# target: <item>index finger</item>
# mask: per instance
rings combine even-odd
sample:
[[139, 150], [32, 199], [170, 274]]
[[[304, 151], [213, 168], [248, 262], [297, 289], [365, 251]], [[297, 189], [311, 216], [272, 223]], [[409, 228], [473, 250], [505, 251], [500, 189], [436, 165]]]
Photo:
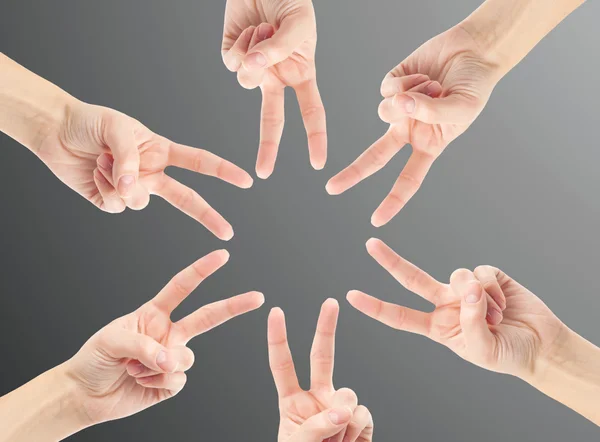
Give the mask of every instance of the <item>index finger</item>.
[[317, 84], [316, 79], [311, 79], [294, 88], [296, 93], [308, 139], [308, 146], [311, 164], [313, 168], [319, 170], [324, 168], [327, 158], [327, 139], [326, 114]]
[[154, 193], [161, 197], [181, 211], [199, 222], [220, 239], [227, 241], [231, 239], [234, 235], [232, 226], [195, 191], [167, 175], [162, 175], [160, 182], [154, 190]]
[[381, 169], [394, 157], [407, 142], [407, 140], [398, 138], [397, 132], [390, 128], [390, 130], [372, 145], [351, 164], [328, 181], [326, 189], [329, 194], [334, 195], [340, 194], [352, 187]]
[[400, 175], [389, 193], [372, 215], [371, 222], [375, 227], [381, 227], [387, 223], [397, 215], [412, 198], [420, 188], [435, 159], [433, 155], [421, 152], [413, 151]]
[[187, 316], [176, 323], [177, 327], [183, 332], [185, 342], [222, 324], [237, 316], [247, 313], [260, 307], [264, 302], [264, 297], [262, 293], [253, 291], [206, 305]]
[[296, 373], [293, 360], [287, 339], [287, 335], [284, 312], [279, 308], [275, 308], [270, 311], [268, 322], [268, 339], [269, 363], [279, 397], [284, 398], [296, 393], [301, 390]]
[[232, 163], [208, 151], [175, 143], [171, 143], [169, 147], [169, 165], [193, 171], [198, 173], [215, 177], [241, 188], [250, 188], [253, 183], [252, 177], [244, 170]]
[[388, 246], [380, 240], [375, 238], [372, 238], [367, 241], [367, 249], [370, 255], [384, 268], [401, 284], [409, 290], [436, 305], [447, 286], [436, 280], [428, 274], [397, 254]]
[[330, 390], [333, 389], [333, 380], [335, 345], [335, 335], [339, 311], [339, 303], [334, 299], [328, 299], [322, 306], [311, 351], [311, 390], [320, 389]]
[[217, 250], [201, 258], [174, 276], [160, 292], [153, 298], [152, 303], [161, 310], [169, 314], [193, 291], [209, 276], [226, 264], [230, 256], [227, 250]]

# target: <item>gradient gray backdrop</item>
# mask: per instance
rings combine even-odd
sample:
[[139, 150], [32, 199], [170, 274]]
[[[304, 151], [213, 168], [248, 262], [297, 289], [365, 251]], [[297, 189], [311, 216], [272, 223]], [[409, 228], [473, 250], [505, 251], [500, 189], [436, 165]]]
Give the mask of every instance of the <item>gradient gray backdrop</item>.
[[[330, 155], [326, 169], [319, 173], [309, 167], [304, 130], [293, 93], [288, 93], [286, 127], [274, 176], [246, 191], [188, 172], [172, 169], [171, 174], [199, 191], [233, 224], [236, 234], [231, 243], [221, 243], [198, 224], [156, 197], [146, 210], [114, 216], [103, 214], [60, 183], [33, 155], [6, 136], [0, 136], [0, 251], [2, 270], [0, 281], [0, 395], [9, 391], [69, 357], [99, 328], [154, 296], [173, 274], [209, 251], [226, 246], [232, 256], [230, 263], [202, 286], [176, 314], [181, 316], [205, 303], [254, 289], [265, 292], [266, 306], [190, 342], [197, 358], [185, 390], [176, 398], [130, 418], [92, 428], [72, 438], [77, 441], [133, 440], [156, 441], [274, 441], [278, 424], [277, 399], [267, 364], [266, 319], [270, 307], [281, 306], [287, 313], [290, 342], [303, 385], [307, 385], [309, 349], [320, 304], [327, 296], [339, 299], [342, 306], [337, 344], [335, 385], [352, 387], [375, 416], [377, 441], [591, 441], [599, 438], [597, 427], [516, 379], [479, 370], [426, 338], [396, 332], [357, 313], [343, 299], [352, 287], [412, 307], [428, 309], [427, 303], [403, 289], [366, 254], [364, 242], [375, 235], [444, 282], [455, 268], [496, 264], [540, 296], [562, 320], [589, 339], [600, 344], [598, 259], [600, 214], [598, 133], [600, 4], [590, 1], [551, 34], [499, 85], [483, 114], [466, 134], [452, 144], [434, 166], [420, 192], [392, 223], [378, 230], [369, 225], [370, 216], [393, 183], [411, 149], [406, 148], [384, 171], [342, 196], [332, 198], [323, 190], [327, 179], [350, 162], [387, 129], [376, 115], [382, 76], [426, 40], [455, 24], [477, 7], [480, 0], [329, 0], [316, 2], [319, 37], [317, 57], [319, 83], [328, 114]], [[206, 148], [254, 172], [259, 126], [260, 92], [243, 90], [221, 63], [220, 49], [225, 0], [132, 1], [4, 0], [0, 6], [0, 50], [83, 100], [119, 109], [176, 141]]]

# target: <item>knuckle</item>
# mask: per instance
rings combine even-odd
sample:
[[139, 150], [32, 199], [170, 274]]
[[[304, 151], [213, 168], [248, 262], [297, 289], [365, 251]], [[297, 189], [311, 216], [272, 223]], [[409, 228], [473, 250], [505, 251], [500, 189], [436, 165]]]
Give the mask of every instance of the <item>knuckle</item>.
[[264, 114], [262, 117], [262, 122], [263, 126], [267, 126], [273, 128], [279, 128], [284, 126], [285, 122], [285, 118], [278, 115], [272, 114]]
[[195, 197], [195, 192], [191, 189], [185, 189], [181, 194], [177, 196], [176, 201], [176, 206], [184, 210], [188, 209], [192, 204], [193, 201]]
[[345, 403], [354, 404], [358, 403], [358, 399], [357, 395], [352, 389], [348, 388], [342, 388], [337, 391], [337, 393]]
[[199, 317], [198, 321], [201, 326], [206, 329], [210, 329], [213, 328], [216, 322], [216, 314], [213, 307], [207, 306], [202, 309], [202, 313]]
[[325, 111], [324, 106], [320, 105], [315, 105], [317, 106], [310, 106], [302, 110], [301, 115], [302, 113], [302, 117], [306, 119], [312, 117], [320, 117], [325, 114]]
[[310, 357], [313, 363], [328, 364], [332, 362], [333, 360], [333, 356], [328, 352], [321, 350], [316, 350], [311, 352]]
[[406, 312], [404, 308], [400, 307], [396, 309], [395, 314], [395, 324], [397, 327], [401, 327], [404, 325], [406, 316]]
[[377, 166], [382, 166], [386, 164], [387, 162], [387, 157], [383, 151], [382, 148], [376, 145], [371, 148], [368, 152], [369, 162]]
[[291, 370], [294, 366], [293, 361], [289, 360], [283, 362], [279, 362], [271, 361], [270, 364], [270, 369], [274, 372], [286, 372]]
[[452, 273], [450, 277], [450, 281], [457, 280], [466, 277], [470, 273], [468, 269], [463, 268], [459, 268]]

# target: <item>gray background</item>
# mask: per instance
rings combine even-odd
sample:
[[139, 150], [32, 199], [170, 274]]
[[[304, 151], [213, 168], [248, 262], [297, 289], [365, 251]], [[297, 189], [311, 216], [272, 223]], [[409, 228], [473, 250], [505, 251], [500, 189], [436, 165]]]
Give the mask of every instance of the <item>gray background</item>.
[[[363, 242], [375, 235], [443, 281], [457, 267], [496, 264], [542, 297], [562, 320], [591, 340], [600, 343], [598, 262], [600, 213], [598, 193], [599, 62], [598, 53], [600, 4], [591, 1], [569, 18], [499, 85], [481, 118], [439, 159], [418, 195], [394, 221], [378, 231], [370, 226], [369, 217], [391, 186], [410, 150], [406, 148], [385, 170], [341, 197], [329, 197], [323, 189], [327, 179], [356, 157], [387, 128], [377, 117], [379, 84], [384, 74], [424, 41], [460, 21], [479, 5], [479, 0], [367, 1], [316, 1], [320, 40], [317, 55], [319, 82], [328, 113], [330, 159], [324, 172], [313, 172], [308, 163], [305, 135], [293, 94], [288, 94], [286, 127], [276, 170], [272, 178], [245, 192], [212, 179], [173, 169], [170, 173], [196, 189], [232, 222], [237, 236], [226, 246], [233, 256], [229, 264], [200, 288], [176, 314], [182, 315], [207, 302], [253, 289], [266, 293], [266, 306], [191, 342], [197, 358], [185, 390], [176, 398], [131, 418], [91, 428], [72, 438], [78, 441], [123, 440], [232, 440], [275, 441], [278, 419], [276, 396], [266, 361], [266, 316], [275, 304], [287, 311], [290, 341], [303, 384], [307, 385], [309, 349], [320, 304], [327, 296], [339, 299], [342, 305], [337, 352], [336, 385], [353, 387], [375, 416], [377, 440], [426, 441], [597, 441], [598, 428], [518, 380], [480, 370], [426, 339], [393, 331], [359, 314], [343, 300], [348, 289], [355, 288], [413, 307], [427, 309], [427, 304], [402, 288], [366, 254]], [[105, 215], [63, 186], [33, 155], [5, 136], [0, 136], [0, 248], [2, 271], [0, 282], [1, 343], [0, 395], [71, 356], [88, 337], [112, 319], [130, 311], [153, 296], [171, 276], [197, 258], [224, 245], [189, 218], [155, 198], [144, 212]], [[221, 64], [220, 49], [224, 1], [153, 1], [4, 0], [0, 8], [0, 50], [85, 101], [114, 107], [137, 118], [162, 135], [214, 151], [253, 172], [257, 146], [260, 93], [244, 91]]]

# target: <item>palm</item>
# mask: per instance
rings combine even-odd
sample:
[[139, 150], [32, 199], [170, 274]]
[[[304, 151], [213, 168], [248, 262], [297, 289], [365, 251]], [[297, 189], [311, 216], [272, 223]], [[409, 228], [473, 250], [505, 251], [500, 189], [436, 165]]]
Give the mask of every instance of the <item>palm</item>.
[[[110, 333], [111, 330], [103, 329], [98, 335], [91, 339], [81, 351], [87, 359], [85, 368], [80, 369], [80, 378], [86, 380], [87, 398], [83, 405], [89, 414], [102, 421], [116, 419], [132, 415], [173, 396], [175, 392], [165, 389], [150, 389], [138, 384], [135, 378], [129, 376], [126, 369], [129, 359], [116, 359], [97, 349], [102, 346], [94, 338], [101, 338], [100, 333]], [[185, 345], [184, 336], [166, 314], [150, 303], [145, 305], [137, 311], [116, 320], [106, 327], [135, 332], [140, 331], [166, 347]], [[99, 410], [110, 410], [110, 415], [98, 416]]]
[[[135, 311], [114, 321], [95, 334], [68, 363], [72, 374], [80, 386], [83, 407], [92, 422], [97, 423], [129, 416], [177, 394], [185, 383], [185, 371], [190, 368], [194, 360], [193, 352], [185, 346], [191, 339], [237, 316], [257, 308], [265, 301], [261, 293], [251, 292], [207, 305], [176, 322], [172, 322], [170, 317], [174, 309], [207, 277], [224, 265], [230, 256], [226, 251], [220, 250], [205, 256], [175, 276], [156, 297]], [[164, 361], [159, 363], [157, 356], [159, 351], [167, 356]]]
[[282, 442], [289, 440], [298, 430], [303, 423], [311, 417], [333, 406], [333, 398], [335, 391], [302, 391], [282, 399], [280, 406], [280, 423], [279, 436], [278, 440]]

